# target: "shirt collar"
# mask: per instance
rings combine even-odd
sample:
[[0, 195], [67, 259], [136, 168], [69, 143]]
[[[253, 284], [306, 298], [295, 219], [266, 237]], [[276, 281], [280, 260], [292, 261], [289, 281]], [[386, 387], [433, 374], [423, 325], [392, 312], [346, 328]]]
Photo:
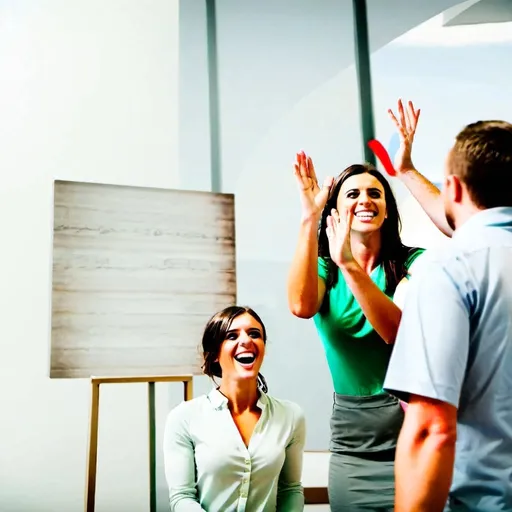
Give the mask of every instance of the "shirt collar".
[[482, 210], [475, 214], [470, 218], [459, 228], [453, 233], [453, 238], [458, 237], [466, 233], [471, 233], [475, 228], [482, 227], [507, 227], [512, 228], [512, 207], [496, 207]]
[[[209, 392], [208, 397], [214, 408], [218, 410], [222, 409], [228, 406], [228, 400], [219, 390], [219, 388], [214, 388]], [[259, 392], [260, 394], [257, 405], [261, 410], [267, 405], [268, 401], [268, 396], [260, 390]]]

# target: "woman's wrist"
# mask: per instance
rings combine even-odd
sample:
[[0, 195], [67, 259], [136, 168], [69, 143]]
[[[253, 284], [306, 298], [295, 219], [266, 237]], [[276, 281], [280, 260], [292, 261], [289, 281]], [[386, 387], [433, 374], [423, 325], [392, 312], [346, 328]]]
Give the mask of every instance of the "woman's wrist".
[[302, 214], [300, 224], [305, 227], [314, 226], [315, 229], [317, 229], [321, 218], [321, 211], [320, 213], [314, 214]]
[[342, 272], [343, 273], [350, 274], [354, 273], [359, 272], [362, 270], [360, 266], [355, 259], [351, 260], [337, 263], [338, 262], [335, 262]]

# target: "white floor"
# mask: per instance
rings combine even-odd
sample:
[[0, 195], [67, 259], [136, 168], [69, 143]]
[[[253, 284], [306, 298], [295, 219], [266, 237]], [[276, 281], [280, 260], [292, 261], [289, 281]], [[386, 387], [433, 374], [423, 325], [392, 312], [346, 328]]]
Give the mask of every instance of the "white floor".
[[[304, 456], [303, 471], [303, 477], [302, 481], [304, 486], [309, 487], [327, 487], [328, 480], [329, 452], [305, 452]], [[329, 505], [308, 505], [304, 508], [309, 512], [326, 512], [330, 510]]]

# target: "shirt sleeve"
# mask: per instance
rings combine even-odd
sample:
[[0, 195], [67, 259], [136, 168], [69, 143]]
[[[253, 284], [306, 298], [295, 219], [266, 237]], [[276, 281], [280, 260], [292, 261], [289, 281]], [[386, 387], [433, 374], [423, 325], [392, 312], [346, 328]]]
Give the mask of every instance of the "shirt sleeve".
[[444, 401], [458, 407], [462, 385], [466, 369], [469, 347], [470, 319], [470, 308], [467, 294], [463, 290], [465, 283], [463, 276], [456, 268], [449, 272], [447, 268], [438, 263], [432, 262], [411, 278], [399, 328], [384, 384], [384, 390], [407, 402], [411, 394]]
[[164, 433], [164, 460], [165, 474], [169, 489], [170, 512], [205, 512], [198, 502], [196, 486], [195, 464], [194, 447], [188, 431], [187, 409], [179, 405], [169, 413], [166, 421]]
[[304, 496], [303, 487], [301, 482], [302, 476], [303, 454], [305, 443], [306, 432], [305, 417], [303, 411], [296, 405], [293, 436], [286, 448], [285, 459], [279, 478], [278, 485], [276, 512], [302, 512], [304, 509]]

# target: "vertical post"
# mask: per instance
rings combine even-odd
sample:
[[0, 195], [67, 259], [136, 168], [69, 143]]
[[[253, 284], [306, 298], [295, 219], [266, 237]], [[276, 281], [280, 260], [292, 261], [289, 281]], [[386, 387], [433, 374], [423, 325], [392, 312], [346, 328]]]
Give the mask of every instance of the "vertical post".
[[367, 4], [366, 0], [353, 0], [353, 10], [355, 45], [355, 58], [360, 104], [360, 113], [364, 158], [369, 163], [376, 166], [376, 159], [374, 153], [366, 146], [368, 141], [375, 138], [374, 121], [372, 99], [371, 68], [368, 29], [367, 8]]
[[222, 192], [222, 179], [220, 149], [220, 130], [219, 107], [218, 72], [217, 33], [216, 6], [215, 0], [206, 0], [207, 43], [208, 78], [209, 100], [209, 118], [210, 140], [211, 192]]
[[150, 495], [150, 512], [157, 512], [156, 480], [156, 430], [155, 397], [155, 382], [148, 382], [148, 421], [149, 443], [149, 473]]
[[99, 411], [99, 398], [100, 384], [115, 383], [148, 383], [148, 410], [149, 444], [149, 468], [150, 490], [150, 512], [156, 512], [157, 508], [156, 479], [156, 422], [155, 387], [156, 382], [182, 382], [184, 386], [184, 400], [192, 399], [193, 390], [192, 383], [192, 376], [163, 376], [147, 377], [143, 376], [137, 377], [91, 377], [91, 399], [88, 452], [86, 473], [85, 512], [94, 512], [95, 508], [96, 475], [97, 463]]
[[192, 380], [188, 380], [190, 381], [184, 381], [184, 400], [187, 401], [192, 400], [193, 396], [193, 384]]
[[87, 460], [87, 474], [85, 504], [85, 512], [94, 512], [95, 508], [96, 473], [97, 465], [98, 430], [99, 410], [99, 400], [100, 384], [91, 379], [91, 406], [90, 413], [89, 436], [89, 446]]

